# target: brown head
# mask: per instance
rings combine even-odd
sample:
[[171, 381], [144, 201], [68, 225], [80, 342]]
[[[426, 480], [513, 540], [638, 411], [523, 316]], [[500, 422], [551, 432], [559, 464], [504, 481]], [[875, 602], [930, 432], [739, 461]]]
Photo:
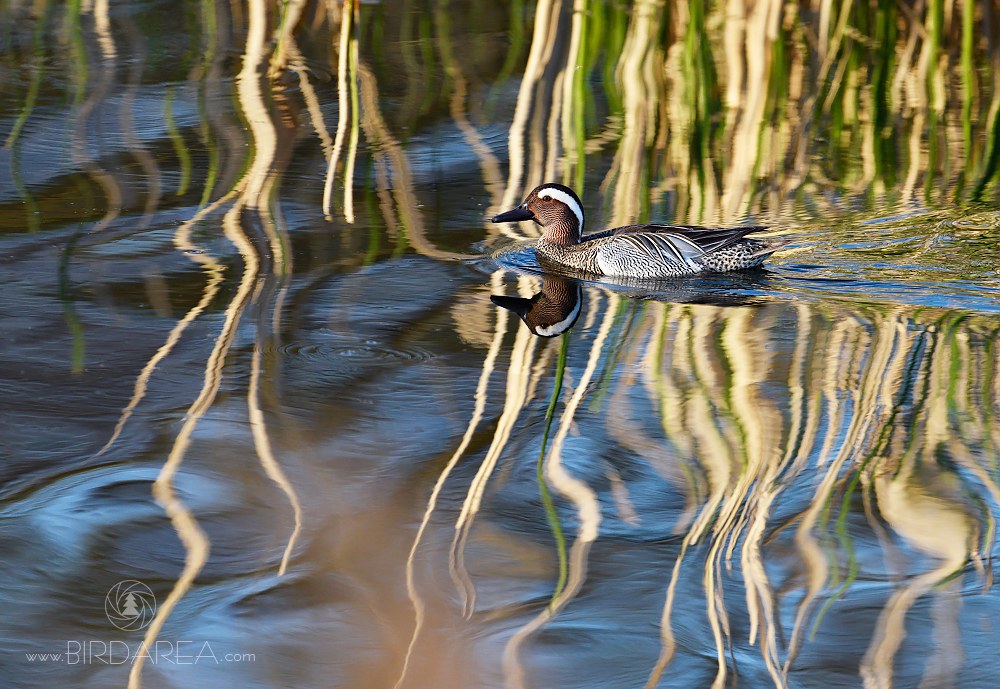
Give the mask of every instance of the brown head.
[[584, 216], [582, 203], [578, 197], [569, 187], [556, 183], [546, 183], [535, 188], [520, 206], [490, 219], [494, 223], [532, 220], [545, 229], [543, 236], [547, 241], [557, 245], [568, 246], [579, 243], [582, 237]]

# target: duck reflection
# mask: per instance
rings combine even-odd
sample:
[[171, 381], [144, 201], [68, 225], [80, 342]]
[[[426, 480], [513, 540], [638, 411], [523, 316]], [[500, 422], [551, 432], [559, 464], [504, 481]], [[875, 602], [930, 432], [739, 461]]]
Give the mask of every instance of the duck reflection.
[[530, 298], [512, 297], [501, 295], [491, 295], [491, 301], [498, 306], [515, 312], [535, 335], [542, 337], [554, 337], [568, 331], [576, 322], [580, 314], [582, 298], [582, 289], [579, 283], [557, 276], [545, 274], [541, 291]]

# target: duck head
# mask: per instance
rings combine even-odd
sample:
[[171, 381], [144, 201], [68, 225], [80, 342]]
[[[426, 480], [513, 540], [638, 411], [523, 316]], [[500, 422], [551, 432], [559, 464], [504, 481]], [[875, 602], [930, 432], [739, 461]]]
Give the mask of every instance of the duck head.
[[583, 207], [579, 198], [569, 187], [556, 183], [546, 183], [535, 188], [520, 206], [491, 218], [491, 222], [496, 223], [532, 220], [545, 229], [543, 236], [550, 243], [567, 246], [579, 243], [582, 237], [584, 216]]
[[547, 275], [543, 277], [542, 291], [536, 294], [530, 299], [497, 295], [491, 295], [491, 301], [498, 306], [517, 313], [533, 334], [542, 337], [554, 337], [570, 329], [579, 317], [582, 297], [582, 290], [579, 284], [562, 278]]

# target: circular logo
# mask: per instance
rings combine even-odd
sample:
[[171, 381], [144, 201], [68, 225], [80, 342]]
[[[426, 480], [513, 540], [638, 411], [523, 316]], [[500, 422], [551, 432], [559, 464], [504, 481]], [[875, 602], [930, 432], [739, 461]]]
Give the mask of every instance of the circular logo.
[[154, 594], [150, 588], [140, 581], [134, 580], [124, 580], [114, 585], [108, 592], [105, 599], [105, 612], [110, 622], [119, 629], [125, 631], [135, 631], [145, 629], [151, 622], [155, 614], [157, 606]]

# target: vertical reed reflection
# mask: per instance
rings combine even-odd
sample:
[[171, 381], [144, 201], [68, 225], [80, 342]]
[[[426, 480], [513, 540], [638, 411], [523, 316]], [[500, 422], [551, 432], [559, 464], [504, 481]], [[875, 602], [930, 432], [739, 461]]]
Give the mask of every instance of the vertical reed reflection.
[[[778, 319], [752, 307], [685, 306], [649, 303], [655, 317], [626, 323], [611, 304], [591, 304], [603, 317], [586, 356], [567, 360], [575, 384], [546, 463], [543, 479], [578, 510], [579, 526], [572, 546], [566, 585], [557, 585], [553, 600], [511, 636], [503, 659], [509, 687], [528, 684], [520, 657], [530, 636], [560, 613], [586, 580], [588, 548], [599, 535], [602, 519], [594, 489], [561, 469], [559, 458], [569, 422], [596, 391], [591, 382], [607, 342], [627, 337], [626, 347], [641, 347], [641, 386], [622, 375], [610, 384], [616, 410], [605, 418], [610, 434], [631, 415], [620, 406], [642, 389], [662, 415], [662, 438], [650, 437], [649, 462], [661, 451], [671, 458], [670, 474], [693, 508], [690, 518], [680, 520], [681, 550], [665, 580], [661, 653], [646, 683], [649, 688], [666, 681], [676, 650], [674, 624], [693, 624], [689, 616], [677, 623], [674, 608], [681, 571], [700, 567], [706, 621], [715, 639], [718, 669], [712, 686], [724, 686], [733, 670], [730, 654], [737, 645], [755, 644], [775, 687], [786, 687], [809, 632], [859, 579], [870, 577], [871, 561], [859, 561], [845, 522], [856, 508], [850, 499], [860, 489], [870, 493], [868, 520], [927, 558], [928, 566], [910, 562], [885, 604], [860, 671], [867, 687], [891, 687], [893, 662], [904, 636], [903, 620], [918, 598], [929, 593], [938, 598], [937, 633], [950, 644], [929, 669], [927, 682], [956, 666], [962, 636], [954, 630], [957, 576], [971, 562], [986, 582], [981, 545], [994, 528], [992, 509], [974, 510], [968, 496], [998, 493], [992, 472], [971, 449], [991, 443], [992, 424], [972, 414], [955, 415], [955, 409], [988, 409], [998, 401], [996, 390], [970, 383], [996, 360], [992, 349], [981, 346], [994, 330], [989, 319], [962, 318], [957, 322], [929, 310], [917, 315], [902, 307], [795, 306], [795, 337], [783, 343]], [[501, 419], [493, 444], [470, 490], [473, 514], [485, 498], [485, 484], [509, 435], [510, 421]], [[520, 389], [533, 366], [522, 350], [523, 338], [515, 342], [506, 386]], [[773, 553], [795, 547], [802, 558], [792, 573], [782, 573]], [[748, 637], [736, 638], [730, 617], [735, 613], [748, 619]], [[747, 608], [734, 611], [726, 587], [740, 586]], [[775, 577], [801, 577], [804, 585], [788, 587], [775, 582]], [[470, 521], [463, 510], [457, 526], [468, 529]], [[525, 404], [519, 397], [513, 411], [523, 416]], [[739, 581], [727, 574], [738, 561]], [[632, 432], [622, 445], [633, 446]], [[600, 420], [591, 412], [586, 424]]]
[[[174, 486], [199, 422], [219, 397], [226, 357], [237, 357], [240, 329], [251, 329], [246, 414], [258, 461], [288, 503], [294, 522], [277, 569], [283, 575], [293, 566], [304, 510], [271, 433], [281, 418], [268, 388], [279, 378], [283, 305], [295, 267], [279, 198], [301, 124], [296, 96], [277, 86], [291, 69], [327, 166], [321, 211], [354, 224], [366, 211], [356, 197], [370, 191], [373, 237], [383, 228], [423, 256], [443, 261], [467, 256], [438, 247], [420, 200], [425, 193], [408, 137], [434, 117], [448, 117], [479, 165], [490, 204], [508, 207], [548, 178], [572, 182], [597, 209], [595, 225], [648, 219], [726, 223], [753, 215], [781, 221], [796, 194], [812, 223], [843, 207], [919, 210], [936, 203], [964, 204], [995, 198], [1000, 167], [997, 14], [980, 4], [942, 0], [912, 6], [881, 2], [600, 2], [541, 0], [533, 6], [530, 45], [523, 45], [522, 4], [514, 3], [511, 45], [492, 78], [466, 66], [451, 24], [463, 5], [437, 5], [425, 14], [408, 10], [399, 28], [402, 77], [380, 60], [370, 17], [388, 8], [351, 1], [268, 3], [199, 4], [199, 40], [189, 78], [196, 81], [197, 132], [174, 116], [188, 89], [172, 86], [162, 104], [169, 143], [183, 170], [176, 194], [202, 187], [172, 241], [201, 272], [200, 292], [143, 367], [101, 456], [114, 446], [148, 391], [151, 378], [196, 321], [226, 295], [213, 347], [153, 490], [185, 547], [184, 569], [143, 640], [149, 646], [203, 569], [212, 545]], [[544, 344], [482, 302], [486, 345], [466, 425], [428, 494], [401, 578], [413, 608], [412, 632], [396, 687], [404, 684], [428, 620], [420, 586], [432, 583], [418, 565], [443, 491], [488, 418], [487, 401], [503, 399], [495, 429], [454, 515], [449, 566], [467, 618], [477, 611], [477, 589], [465, 552], [503, 461], [543, 399], [552, 400], [548, 420], [560, 416], [550, 445], [541, 447], [540, 489], [555, 499], [546, 513], [570, 545], [558, 541], [550, 592], [509, 636], [502, 661], [510, 686], [525, 686], [531, 636], [562, 613], [587, 584], [592, 544], [607, 533], [611, 503], [630, 525], [648, 518], [629, 501], [629, 478], [606, 465], [610, 497], [570, 470], [567, 439], [585, 421], [665, 477], [685, 502], [675, 526], [679, 554], [661, 572], [660, 645], [646, 680], [649, 688], [668, 682], [678, 648], [678, 601], [684, 576], [697, 571], [717, 688], [733, 680], [736, 646], [754, 644], [774, 686], [786, 687], [797, 662], [854, 585], [873, 574], [854, 540], [864, 527], [901, 555], [906, 567], [881, 606], [860, 670], [865, 686], [890, 687], [910, 615], [921, 597], [933, 597], [942, 642], [925, 671], [928, 686], [949, 675], [963, 651], [956, 625], [961, 589], [973, 575], [989, 587], [996, 526], [1000, 383], [995, 321], [930, 308], [797, 302], [777, 316], [767, 309], [631, 301], [589, 288], [586, 315], [570, 339]], [[141, 211], [135, 231], [167, 202], [167, 176], [135, 119], [150, 53], [136, 22], [114, 20], [111, 3], [69, 3], [64, 23], [74, 108], [70, 153], [99, 209], [85, 229], [96, 235], [133, 210]], [[494, 125], [479, 108], [522, 64], [507, 135], [507, 176], [480, 125]], [[36, 115], [48, 47], [34, 39], [31, 71], [8, 142], [16, 154]], [[117, 106], [114, 133], [140, 170], [131, 175], [91, 145], [97, 115]], [[66, 247], [60, 277], [74, 340], [73, 369], [83, 370], [83, 324], [74, 311], [70, 259], [82, 229]], [[241, 263], [228, 293], [225, 250], [207, 253], [220, 228]], [[239, 74], [232, 83], [226, 56], [245, 33]], [[327, 88], [318, 72], [328, 57], [337, 82]], [[18, 187], [29, 213], [38, 205], [24, 183]], [[39, 37], [55, 11], [42, 1]], [[536, 227], [498, 228], [518, 240]], [[535, 279], [521, 276], [517, 290], [529, 297]], [[142, 658], [132, 668], [130, 686], [139, 686]], [[652, 424], [643, 424], [640, 402], [654, 410]], [[503, 286], [499, 271], [489, 278], [494, 292]], [[145, 204], [134, 203], [141, 175]], [[336, 130], [327, 128], [336, 99]], [[438, 67], [449, 80], [437, 89]]]
[[[176, 233], [175, 242], [180, 247], [190, 246], [187, 236], [192, 225], [235, 198], [222, 221], [223, 234], [237, 250], [243, 263], [239, 284], [225, 311], [225, 318], [206, 365], [201, 392], [185, 415], [183, 424], [152, 490], [172, 522], [186, 550], [184, 569], [146, 631], [142, 644], [146, 648], [153, 647], [169, 615], [191, 587], [207, 561], [211, 544], [192, 513], [174, 491], [173, 482], [185, 458], [195, 428], [216, 399], [222, 380], [222, 364], [230, 353], [243, 316], [256, 292], [261, 305], [274, 302], [271, 313], [257, 319], [257, 341], [251, 356], [251, 373], [247, 395], [248, 415], [257, 455], [265, 472], [288, 497], [295, 523], [279, 565], [279, 575], [285, 572], [301, 527], [302, 512], [296, 491], [275, 458], [260, 400], [263, 360], [262, 351], [271, 338], [264, 333], [279, 329], [283, 289], [281, 282], [292, 268], [280, 215], [273, 211], [276, 185], [288, 160], [288, 134], [279, 135], [281, 118], [275, 118], [262, 94], [262, 73], [269, 57], [265, 50], [269, 19], [266, 3], [256, 0], [250, 3], [242, 69], [236, 80], [237, 99], [251, 131], [253, 151], [244, 174], [229, 192], [200, 211]], [[217, 295], [222, 274], [215, 259], [203, 254], [193, 258], [207, 268], [210, 278], [203, 291], [202, 300], [177, 323], [166, 342], [141, 372], [132, 398], [102, 453], [115, 441], [132, 411], [144, 396], [148, 379], [159, 362], [171, 351], [185, 329]], [[247, 211], [255, 211], [267, 245], [267, 263], [262, 265], [261, 253], [256, 247]], [[146, 654], [138, 655], [129, 672], [129, 689], [139, 688]], [[276, 291], [260, 280], [262, 268], [279, 280]], [[206, 196], [215, 180], [206, 181]]]
[[[893, 117], [909, 145], [889, 155], [908, 157], [910, 174], [902, 195], [917, 198], [916, 180], [929, 180], [940, 171], [921, 144], [935, 125], [925, 112], [940, 111], [948, 94], [934, 55], [942, 38], [935, 18], [907, 23], [898, 40], [888, 28], [885, 7], [867, 10], [856, 4], [819, 3], [818, 60], [810, 66], [802, 22], [815, 20], [810, 9], [772, 2], [710, 6], [680, 3], [667, 12], [659, 2], [639, 3], [628, 9], [543, 1], [536, 6], [533, 37], [508, 136], [510, 167], [501, 206], [516, 203], [533, 184], [552, 178], [580, 180], [587, 149], [612, 144], [615, 154], [601, 191], [612, 190], [611, 224], [637, 221], [665, 197], [684, 221], [730, 221], [768, 208], [780, 195], [817, 187], [848, 195], [889, 194], [893, 174], [882, 127]], [[661, 410], [665, 443], [686, 468], [675, 477], [687, 491], [690, 508], [680, 553], [667, 583], [662, 619], [662, 650], [646, 686], [657, 686], [674, 655], [673, 608], [679, 575], [694, 547], [700, 545], [707, 620], [716, 646], [716, 688], [728, 681], [733, 640], [723, 573], [738, 558], [743, 579], [750, 635], [775, 686], [785, 686], [810, 624], [816, 625], [860, 574], [844, 524], [852, 492], [881, 461], [886, 435], [931, 422], [926, 419], [900, 420], [898, 390], [923, 350], [904, 335], [917, 326], [906, 308], [836, 318], [801, 304], [796, 310], [796, 335], [788, 367], [773, 358], [772, 324], [756, 322], [750, 310], [657, 306], [658, 325], [644, 324], [645, 354], [652, 400]], [[586, 578], [587, 545], [599, 534], [590, 489], [560, 472], [556, 442], [548, 482], [559, 476], [582, 516], [567, 587], [558, 586], [553, 603], [513, 635], [504, 655], [510, 686], [526, 682], [518, 654], [527, 637], [560, 611]], [[581, 146], [581, 114], [591, 109], [594, 95], [574, 87], [589, 46], [607, 30], [605, 14], [617, 14], [624, 30], [605, 130]], [[814, 464], [821, 472], [811, 497], [786, 524], [802, 557], [807, 586], [789, 601], [776, 593], [768, 558], [775, 508], [780, 500], [802, 501], [801, 492], [787, 489]], [[947, 554], [924, 547], [945, 562], [890, 601], [866, 671], [884, 685], [898, 639], [895, 624], [911, 601], [978, 551], [971, 536]], [[464, 545], [499, 454], [506, 446], [511, 424], [508, 406], [459, 517], [451, 562], [468, 612], [474, 605], [474, 587], [463, 566]], [[506, 381], [515, 416], [524, 410], [523, 394], [511, 398], [512, 383], [522, 389], [529, 365], [520, 331]], [[903, 56], [899, 62], [877, 62], [876, 92], [862, 92], [867, 52], [884, 51], [897, 39]], [[837, 119], [828, 161], [817, 153], [809, 130], [821, 118]], [[926, 106], [903, 108], [903, 95], [888, 90], [890, 84], [925, 84]], [[588, 318], [602, 323], [597, 342], [606, 338], [616, 310], [593, 302]], [[787, 404], [762, 396], [761, 387], [778, 376], [787, 387]], [[882, 31], [883, 45], [862, 39], [855, 23]], [[571, 418], [587, 385], [581, 383], [566, 405]], [[785, 629], [779, 611], [790, 604], [795, 615], [790, 629]], [[727, 28], [720, 44], [706, 28], [722, 24]], [[534, 227], [502, 230], [518, 239]], [[720, 92], [725, 92], [725, 119], [719, 124]], [[978, 517], [986, 522], [972, 531], [990, 530], [993, 517]], [[891, 508], [875, 488], [879, 511]], [[712, 66], [724, 62], [730, 69], [718, 74]], [[941, 411], [934, 422], [947, 424], [948, 414]], [[838, 558], [846, 553], [849, 565], [845, 572]], [[807, 86], [819, 74], [819, 91]], [[928, 200], [939, 188], [924, 186]], [[947, 140], [954, 151], [964, 139]], [[650, 184], [654, 169], [662, 181]], [[592, 375], [592, 357], [583, 375]]]
[[[494, 369], [507, 328], [507, 318], [497, 317], [494, 331], [476, 388], [473, 411], [466, 429], [459, 444], [435, 482], [422, 518], [406, 561], [406, 589], [415, 613], [414, 627], [403, 662], [399, 678], [393, 688], [397, 689], [403, 684], [424, 622], [425, 606], [416, 583], [415, 560], [421, 541], [436, 508], [439, 495], [445, 484], [458, 462], [464, 455], [475, 432], [483, 418], [489, 381]], [[498, 270], [492, 277], [493, 287], [498, 289], [501, 275]]]
[[602, 517], [597, 495], [586, 482], [574, 476], [566, 467], [563, 460], [563, 447], [576, 413], [588, 389], [615, 318], [615, 297], [611, 297], [605, 309], [605, 316], [591, 347], [587, 361], [571, 397], [565, 404], [556, 434], [544, 463], [544, 480], [572, 504], [576, 510], [579, 526], [569, 551], [567, 573], [565, 585], [557, 588], [549, 605], [513, 635], [504, 650], [503, 661], [508, 686], [518, 688], [525, 686], [524, 672], [519, 655], [520, 648], [527, 638], [565, 607], [580, 591], [586, 578], [588, 558], [591, 546], [598, 536]]

